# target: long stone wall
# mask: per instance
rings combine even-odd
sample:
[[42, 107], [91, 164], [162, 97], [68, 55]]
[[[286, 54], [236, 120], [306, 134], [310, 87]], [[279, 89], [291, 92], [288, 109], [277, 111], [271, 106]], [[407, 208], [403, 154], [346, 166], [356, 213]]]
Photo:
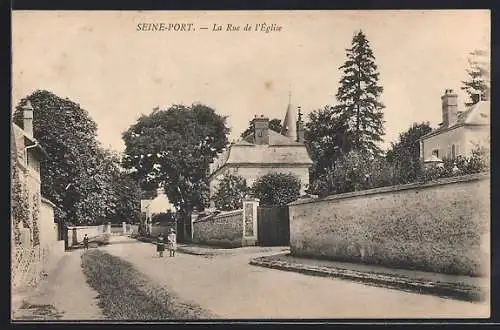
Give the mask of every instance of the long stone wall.
[[198, 244], [215, 245], [225, 247], [238, 247], [242, 246], [243, 230], [243, 210], [237, 210], [235, 211], [225, 212], [217, 215], [200, 218], [193, 222], [193, 242]]
[[446, 273], [477, 276], [487, 274], [489, 270], [490, 182], [488, 175], [479, 174], [467, 176], [443, 179], [438, 182], [387, 187], [326, 197], [321, 199], [307, 199], [299, 200], [289, 205], [290, 223], [290, 240], [292, 255], [381, 265]]

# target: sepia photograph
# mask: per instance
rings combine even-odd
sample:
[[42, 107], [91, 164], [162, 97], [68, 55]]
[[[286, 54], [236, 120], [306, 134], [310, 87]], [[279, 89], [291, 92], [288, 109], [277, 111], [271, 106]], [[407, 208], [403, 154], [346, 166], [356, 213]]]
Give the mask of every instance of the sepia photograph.
[[11, 322], [171, 322], [249, 320], [488, 319], [490, 315], [490, 90], [491, 14], [489, 10], [364, 10], [126, 11], [12, 10], [12, 101], [10, 131], [11, 229]]

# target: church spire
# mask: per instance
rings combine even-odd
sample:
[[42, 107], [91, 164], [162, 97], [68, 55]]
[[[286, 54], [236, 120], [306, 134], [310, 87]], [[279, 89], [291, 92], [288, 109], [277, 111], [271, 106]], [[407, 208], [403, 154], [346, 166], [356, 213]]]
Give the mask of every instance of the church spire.
[[285, 119], [284, 117], [281, 133], [282, 134], [295, 140], [296, 140], [297, 136], [296, 123], [296, 115], [295, 110], [291, 103], [291, 91], [289, 91], [289, 99], [288, 106], [286, 112]]

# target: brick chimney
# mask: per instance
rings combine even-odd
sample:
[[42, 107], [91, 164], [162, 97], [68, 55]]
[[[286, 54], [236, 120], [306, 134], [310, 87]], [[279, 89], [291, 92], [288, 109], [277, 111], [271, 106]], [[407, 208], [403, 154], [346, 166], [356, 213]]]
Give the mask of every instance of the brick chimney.
[[265, 117], [262, 115], [259, 117], [255, 116], [254, 121], [253, 119], [254, 133], [254, 143], [258, 145], [262, 145], [269, 144], [269, 118]]
[[442, 127], [448, 127], [456, 123], [457, 119], [457, 94], [454, 93], [452, 89], [446, 89], [445, 94], [441, 97], [442, 103]]
[[33, 137], [33, 108], [29, 100], [26, 104], [22, 107], [23, 111], [23, 129], [28, 136]]

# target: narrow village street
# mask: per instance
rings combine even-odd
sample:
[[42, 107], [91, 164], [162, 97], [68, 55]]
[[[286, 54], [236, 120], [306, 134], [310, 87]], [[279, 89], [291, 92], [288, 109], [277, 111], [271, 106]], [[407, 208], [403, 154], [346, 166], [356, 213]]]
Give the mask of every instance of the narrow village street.
[[312, 276], [252, 266], [248, 264], [250, 258], [277, 253], [284, 248], [273, 248], [266, 253], [259, 248], [243, 248], [234, 253], [207, 257], [178, 253], [175, 258], [165, 257], [161, 259], [155, 256], [154, 246], [147, 243], [132, 243], [128, 237], [114, 237], [111, 245], [100, 249], [133, 264], [135, 268], [170, 292], [174, 292], [187, 301], [191, 301], [212, 312], [221, 318], [387, 318], [441, 318], [482, 317], [487, 316], [489, 305], [454, 300], [365, 285], [344, 280]]

